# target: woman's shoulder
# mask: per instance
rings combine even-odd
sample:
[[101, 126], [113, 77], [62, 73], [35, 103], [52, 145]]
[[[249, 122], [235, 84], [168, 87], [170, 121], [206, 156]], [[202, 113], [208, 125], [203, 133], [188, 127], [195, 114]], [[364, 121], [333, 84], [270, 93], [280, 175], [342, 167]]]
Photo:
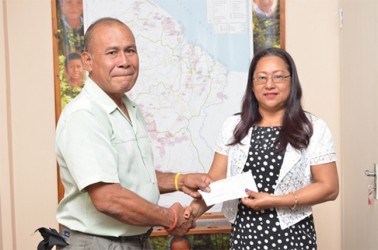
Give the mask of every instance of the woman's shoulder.
[[241, 115], [239, 114], [235, 114], [233, 115], [232, 115], [228, 117], [225, 119], [225, 123], [238, 123], [241, 119]]
[[314, 127], [315, 126], [327, 126], [324, 120], [317, 116], [311, 113], [306, 111], [305, 113], [307, 117]]
[[312, 124], [321, 123], [325, 123], [323, 119], [318, 116], [311, 113], [307, 111], [305, 111], [305, 113], [307, 117], [310, 121]]
[[227, 127], [228, 128], [232, 127], [233, 128], [240, 122], [241, 118], [240, 114], [236, 114], [232, 115], [226, 118], [223, 124], [223, 127]]

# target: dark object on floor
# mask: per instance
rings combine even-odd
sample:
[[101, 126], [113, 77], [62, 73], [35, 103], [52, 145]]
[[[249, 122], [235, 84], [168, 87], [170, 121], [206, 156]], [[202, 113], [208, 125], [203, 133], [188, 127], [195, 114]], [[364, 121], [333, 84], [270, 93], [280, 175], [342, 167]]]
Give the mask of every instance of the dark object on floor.
[[43, 238], [43, 239], [39, 244], [37, 248], [37, 250], [50, 250], [55, 246], [65, 246], [69, 245], [63, 237], [54, 229], [50, 228], [50, 229], [42, 227], [40, 228], [39, 228], [34, 232], [39, 231]]

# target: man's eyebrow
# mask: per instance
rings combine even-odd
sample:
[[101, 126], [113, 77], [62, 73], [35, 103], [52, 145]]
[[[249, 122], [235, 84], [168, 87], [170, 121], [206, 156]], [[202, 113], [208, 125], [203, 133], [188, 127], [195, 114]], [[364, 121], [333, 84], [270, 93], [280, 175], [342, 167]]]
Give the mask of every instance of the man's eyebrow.
[[111, 46], [106, 48], [106, 51], [111, 50], [116, 50], [127, 49], [132, 48], [136, 49], [136, 45], [134, 43], [133, 45], [129, 45], [125, 47], [115, 46]]
[[134, 44], [127, 46], [126, 49], [132, 48], [135, 49], [138, 47]]
[[109, 47], [108, 47], [104, 50], [106, 51], [113, 50], [117, 50], [121, 49], [117, 46], [111, 46]]

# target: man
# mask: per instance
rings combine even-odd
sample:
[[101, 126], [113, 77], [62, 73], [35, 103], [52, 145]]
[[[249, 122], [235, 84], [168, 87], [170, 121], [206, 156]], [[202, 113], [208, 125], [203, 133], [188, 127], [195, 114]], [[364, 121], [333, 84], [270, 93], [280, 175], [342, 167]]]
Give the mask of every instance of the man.
[[192, 250], [191, 244], [189, 240], [189, 239], [184, 236], [175, 236], [169, 241], [169, 245], [168, 249], [171, 250]]
[[134, 36], [129, 28], [119, 20], [111, 18], [103, 18], [92, 24], [85, 33], [84, 44], [85, 50], [82, 54], [84, 66], [88, 72], [88, 77], [81, 93], [65, 107], [57, 124], [56, 141], [56, 148], [61, 177], [65, 190], [65, 195], [58, 207], [57, 218], [62, 227], [62, 234], [70, 245], [63, 249], [111, 249], [147, 249], [152, 249], [148, 238], [152, 225], [164, 226], [171, 235], [182, 235], [195, 225], [190, 211], [184, 215], [184, 208], [177, 202], [168, 209], [157, 205], [160, 193], [170, 192], [180, 190], [195, 197], [199, 197], [198, 188], [207, 189], [210, 181], [206, 174], [190, 174], [184, 175], [155, 171], [153, 164], [152, 151], [143, 117], [137, 107], [125, 94], [132, 89], [137, 79], [139, 70], [139, 60]]
[[68, 54], [65, 60], [65, 72], [67, 77], [68, 83], [69, 86], [74, 87], [82, 87], [84, 79], [84, 67], [82, 61], [81, 55], [78, 53], [75, 52]]
[[84, 33], [83, 16], [82, 18], [83, 12], [83, 0], [59, 0], [62, 17], [61, 24], [62, 31], [60, 34], [61, 49], [64, 49], [63, 54], [65, 55], [71, 52], [77, 51], [82, 52], [83, 50], [83, 37]]
[[255, 5], [254, 13], [258, 16], [261, 17], [268, 17], [272, 16], [274, 12], [272, 8], [273, 6], [274, 1], [277, 1], [275, 0], [253, 0], [253, 1]]

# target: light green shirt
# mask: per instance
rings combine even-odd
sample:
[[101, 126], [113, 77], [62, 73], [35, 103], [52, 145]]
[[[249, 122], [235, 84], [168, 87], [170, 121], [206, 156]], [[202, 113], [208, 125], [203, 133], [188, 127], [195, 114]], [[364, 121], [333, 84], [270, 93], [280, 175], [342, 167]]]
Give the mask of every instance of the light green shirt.
[[131, 121], [127, 118], [110, 97], [96, 84], [89, 77], [81, 93], [64, 108], [58, 123], [56, 133], [56, 151], [61, 177], [65, 191], [64, 197], [57, 208], [57, 219], [59, 223], [71, 229], [86, 233], [105, 236], [117, 236], [138, 235], [146, 232], [148, 227], [134, 226], [122, 223], [96, 210], [85, 188], [92, 184], [101, 182], [108, 183], [119, 183], [124, 187], [134, 192], [145, 199], [156, 204], [159, 198], [159, 193], [155, 171], [153, 164], [153, 154], [144, 119], [134, 103], [124, 94], [123, 101], [128, 110]]

